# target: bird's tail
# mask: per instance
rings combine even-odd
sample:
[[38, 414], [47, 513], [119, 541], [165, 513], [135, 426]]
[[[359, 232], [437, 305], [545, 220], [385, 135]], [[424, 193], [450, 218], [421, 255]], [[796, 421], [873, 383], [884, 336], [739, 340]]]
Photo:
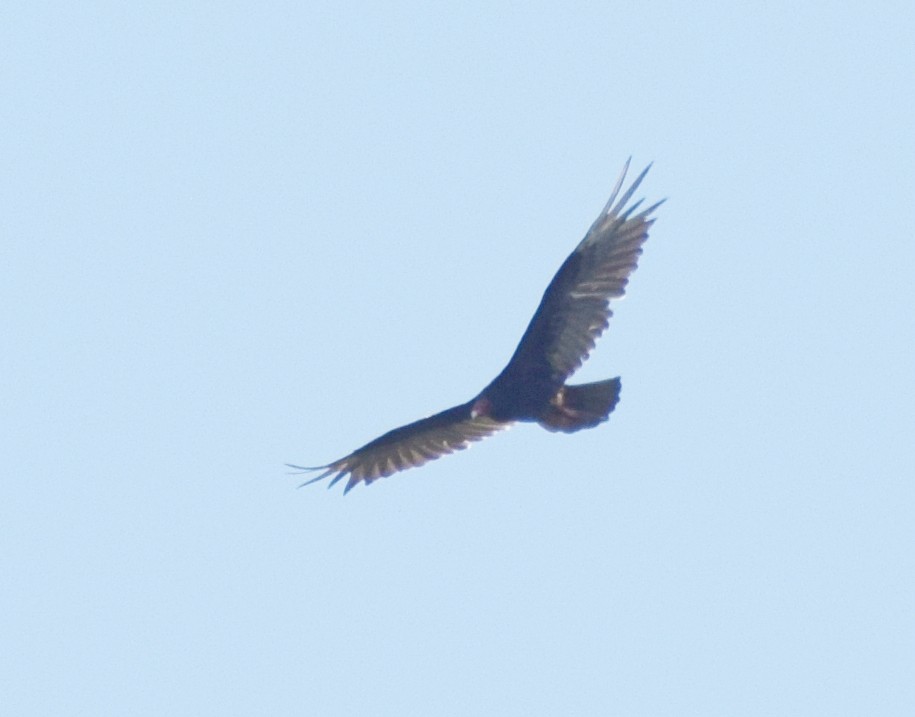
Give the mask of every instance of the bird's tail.
[[564, 385], [553, 399], [538, 421], [541, 426], [551, 431], [574, 432], [582, 429], [594, 427], [607, 419], [619, 400], [621, 385], [620, 377], [581, 385]]

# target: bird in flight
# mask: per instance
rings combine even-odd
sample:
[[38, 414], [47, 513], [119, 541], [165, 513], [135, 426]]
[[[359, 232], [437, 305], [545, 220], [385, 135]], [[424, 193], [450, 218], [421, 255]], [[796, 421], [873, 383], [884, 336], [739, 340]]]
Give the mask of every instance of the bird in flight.
[[618, 401], [621, 387], [620, 377], [574, 386], [565, 382], [584, 362], [613, 315], [608, 302], [622, 297], [654, 220], [651, 215], [663, 200], [637, 213], [643, 200], [627, 205], [652, 165], [647, 166], [624, 193], [619, 196], [629, 167], [628, 159], [607, 203], [575, 250], [568, 256], [548, 286], [539, 305], [508, 364], [496, 378], [470, 401], [388, 432], [334, 462], [319, 467], [288, 466], [302, 472], [322, 471], [302, 486], [333, 476], [328, 487], [348, 476], [344, 494], [362, 481], [366, 484], [463, 449], [520, 421], [535, 422], [549, 431], [570, 433], [606, 422]]

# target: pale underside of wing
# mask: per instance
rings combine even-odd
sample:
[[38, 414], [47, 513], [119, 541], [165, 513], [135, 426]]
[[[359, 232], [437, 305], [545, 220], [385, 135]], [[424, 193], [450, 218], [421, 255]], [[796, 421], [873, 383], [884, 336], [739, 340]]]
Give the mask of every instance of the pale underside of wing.
[[611, 316], [610, 301], [624, 296], [630, 274], [637, 268], [637, 262], [654, 220], [650, 216], [662, 201], [636, 214], [642, 200], [626, 206], [651, 166], [646, 168], [623, 195], [619, 195], [629, 164], [628, 160], [610, 198], [604, 208], [574, 252], [567, 258], [549, 285], [511, 361], [528, 370], [537, 366], [549, 372], [554, 381], [562, 383], [581, 366], [595, 346], [595, 342], [607, 327]]
[[512, 422], [499, 422], [484, 416], [471, 417], [471, 405], [469, 402], [390, 431], [348, 455], [327, 465], [314, 468], [290, 465], [290, 467], [305, 471], [322, 470], [321, 474], [301, 485], [306, 485], [333, 475], [328, 488], [348, 476], [345, 493], [361, 482], [368, 484], [376, 480], [410, 468], [417, 467], [443, 456], [466, 448], [472, 443], [483, 439], [510, 426]]

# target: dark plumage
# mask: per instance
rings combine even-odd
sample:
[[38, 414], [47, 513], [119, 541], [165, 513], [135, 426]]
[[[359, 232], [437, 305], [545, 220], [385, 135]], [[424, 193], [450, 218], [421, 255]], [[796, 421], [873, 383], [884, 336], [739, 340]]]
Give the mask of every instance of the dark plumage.
[[572, 432], [597, 425], [607, 419], [618, 401], [621, 383], [619, 377], [588, 384], [570, 385], [565, 383], [587, 358], [612, 315], [608, 302], [623, 296], [630, 274], [635, 270], [652, 222], [651, 214], [662, 202], [636, 213], [642, 201], [626, 206], [648, 171], [650, 164], [618, 199], [629, 165], [628, 160], [606, 205], [572, 254], [566, 259], [546, 289], [539, 306], [506, 367], [478, 396], [463, 404], [393, 430], [328, 465], [312, 468], [290, 465], [303, 471], [323, 471], [306, 485], [332, 475], [331, 486], [348, 475], [345, 493], [360, 482], [371, 482], [451, 453], [504, 429], [518, 421], [536, 422], [550, 431]]

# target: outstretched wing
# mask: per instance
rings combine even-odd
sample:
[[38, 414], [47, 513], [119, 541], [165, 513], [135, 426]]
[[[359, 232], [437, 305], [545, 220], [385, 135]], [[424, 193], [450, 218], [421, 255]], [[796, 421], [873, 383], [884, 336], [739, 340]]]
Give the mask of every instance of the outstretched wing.
[[512, 422], [500, 422], [483, 415], [471, 417], [472, 401], [390, 431], [342, 458], [327, 465], [313, 468], [291, 465], [290, 467], [305, 471], [323, 470], [321, 474], [301, 485], [306, 485], [333, 475], [328, 487], [332, 486], [344, 477], [349, 476], [344, 494], [360, 482], [369, 484], [375, 480], [412, 467], [417, 467], [437, 458], [468, 447], [473, 442], [478, 441], [510, 426]]
[[610, 198], [584, 238], [560, 268], [547, 288], [538, 308], [503, 374], [509, 376], [545, 376], [559, 386], [580, 367], [607, 326], [612, 313], [608, 302], [624, 295], [629, 276], [637, 268], [637, 261], [653, 221], [650, 215], [663, 201], [635, 214], [642, 200], [625, 207], [651, 167], [647, 166], [624, 194], [618, 198], [629, 164], [627, 160]]

